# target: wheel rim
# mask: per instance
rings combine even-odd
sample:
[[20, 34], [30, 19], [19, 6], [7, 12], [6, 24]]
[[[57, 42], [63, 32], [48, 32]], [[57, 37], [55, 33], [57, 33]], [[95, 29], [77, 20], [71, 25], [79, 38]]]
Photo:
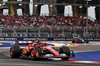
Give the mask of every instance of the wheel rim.
[[33, 60], [35, 58], [34, 55], [35, 57], [34, 51], [33, 49], [31, 52], [31, 56]]
[[36, 53], [36, 57], [39, 57], [39, 53], [37, 51]]
[[10, 53], [10, 54], [12, 58], [14, 54], [13, 49], [14, 48], [11, 48]]

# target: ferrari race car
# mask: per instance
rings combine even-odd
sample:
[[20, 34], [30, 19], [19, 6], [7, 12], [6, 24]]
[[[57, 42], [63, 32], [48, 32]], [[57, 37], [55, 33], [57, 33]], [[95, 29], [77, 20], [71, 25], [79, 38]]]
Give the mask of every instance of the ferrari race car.
[[[67, 48], [69, 47], [63, 46], [59, 48], [61, 49], [55, 49], [55, 47], [53, 46], [46, 46], [46, 43], [38, 42], [40, 43], [36, 43], [32, 42], [34, 43], [15, 43], [15, 46], [12, 46], [10, 49], [10, 54], [11, 58], [19, 58], [23, 56], [28, 57], [32, 58], [30, 59], [35, 59], [48, 58], [61, 58], [63, 60], [68, 60], [70, 58], [75, 57], [74, 52], [69, 50], [71, 49]], [[20, 48], [19, 45], [25, 45], [28, 44], [28, 46], [24, 48]]]
[[89, 41], [87, 40], [85, 40], [81, 38], [74, 38], [72, 41], [72, 43], [89, 43]]

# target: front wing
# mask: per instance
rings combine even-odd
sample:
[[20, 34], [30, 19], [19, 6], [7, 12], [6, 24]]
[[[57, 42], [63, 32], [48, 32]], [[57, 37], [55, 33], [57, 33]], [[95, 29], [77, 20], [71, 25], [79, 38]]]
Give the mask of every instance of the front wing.
[[38, 58], [66, 58], [66, 57], [70, 58], [74, 58], [75, 56], [74, 52], [72, 51], [70, 56], [68, 56], [65, 54], [60, 54], [60, 56], [55, 56], [52, 54], [47, 54], [37, 57]]

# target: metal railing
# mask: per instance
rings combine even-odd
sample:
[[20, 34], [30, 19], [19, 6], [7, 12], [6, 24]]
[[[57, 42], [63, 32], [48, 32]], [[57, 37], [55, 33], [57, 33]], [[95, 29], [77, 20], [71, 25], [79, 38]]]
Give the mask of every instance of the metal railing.
[[[44, 27], [18, 27], [7, 29], [9, 28], [2, 28], [1, 26], [0, 31], [0, 37], [72, 37], [74, 33], [75, 34], [78, 34], [82, 37], [87, 37], [86, 34], [86, 28], [81, 28], [77, 27], [73, 26], [75, 27], [65, 26], [58, 26], [60, 27], [56, 26], [58, 27], [54, 26], [48, 26], [50, 27], [46, 26]], [[100, 27], [89, 27], [88, 31], [89, 29], [88, 33], [88, 37], [100, 37]]]

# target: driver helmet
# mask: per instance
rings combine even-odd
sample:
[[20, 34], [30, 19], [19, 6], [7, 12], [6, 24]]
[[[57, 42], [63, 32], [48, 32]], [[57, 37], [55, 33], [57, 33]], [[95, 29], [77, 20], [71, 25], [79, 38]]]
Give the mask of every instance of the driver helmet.
[[77, 36], [77, 34], [74, 35]]
[[39, 43], [39, 38], [36, 38], [35, 43]]

